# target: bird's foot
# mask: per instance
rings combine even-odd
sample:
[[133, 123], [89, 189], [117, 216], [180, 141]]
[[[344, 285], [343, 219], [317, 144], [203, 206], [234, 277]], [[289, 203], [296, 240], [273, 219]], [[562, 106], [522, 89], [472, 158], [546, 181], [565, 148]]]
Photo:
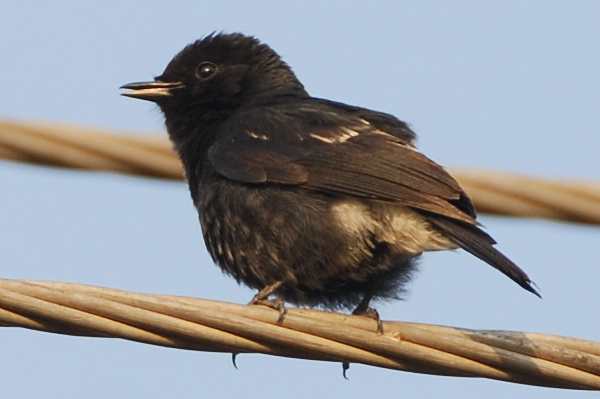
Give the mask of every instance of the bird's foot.
[[379, 334], [383, 334], [383, 324], [379, 314], [377, 310], [373, 308], [368, 307], [363, 309], [359, 307], [353, 311], [352, 314], [355, 315], [359, 315], [368, 317], [374, 319], [377, 323], [377, 333]]
[[279, 311], [279, 317], [276, 324], [282, 324], [286, 314], [287, 314], [287, 309], [285, 306], [285, 301], [281, 298], [276, 298], [275, 300], [255, 298], [248, 304], [251, 305], [259, 305], [266, 306]]
[[274, 300], [268, 299], [269, 295], [275, 291], [281, 286], [282, 282], [278, 281], [265, 287], [258, 292], [249, 303], [249, 305], [261, 305], [269, 307], [278, 310], [280, 314], [276, 324], [282, 324], [286, 314], [287, 310], [285, 306], [285, 302], [283, 298], [279, 297]]

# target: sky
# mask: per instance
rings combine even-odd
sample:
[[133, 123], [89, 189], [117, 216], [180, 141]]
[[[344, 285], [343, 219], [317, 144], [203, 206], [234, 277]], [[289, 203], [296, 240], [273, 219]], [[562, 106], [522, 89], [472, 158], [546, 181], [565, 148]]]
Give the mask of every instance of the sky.
[[[600, 175], [600, 2], [591, 1], [428, 1], [212, 1], [93, 1], [1, 1], [0, 7], [0, 119], [71, 122], [121, 132], [164, 132], [162, 116], [152, 104], [119, 96], [121, 84], [150, 79], [161, 73], [173, 55], [187, 44], [214, 31], [239, 32], [254, 35], [273, 47], [292, 67], [311, 95], [388, 112], [409, 123], [419, 136], [420, 150], [443, 165], [509, 171], [548, 177], [597, 180]], [[248, 303], [254, 292], [238, 285], [213, 265], [202, 242], [197, 216], [184, 183], [104, 173], [75, 171], [0, 161], [0, 278], [51, 280], [97, 285], [141, 292], [193, 296], [240, 303]], [[69, 337], [16, 328], [0, 328], [0, 393], [9, 398], [288, 397], [391, 397], [460, 398], [470, 397], [591, 398], [598, 394], [533, 387], [488, 380], [430, 376], [352, 365], [345, 381], [340, 364], [251, 355], [238, 356], [236, 371], [229, 355], [176, 350], [113, 339]], [[539, 286], [544, 299], [536, 298], [484, 263], [462, 251], [424, 255], [406, 300], [377, 305], [382, 318], [471, 328], [543, 332], [600, 341], [600, 267], [600, 228], [548, 221], [484, 216], [480, 219], [503, 252], [523, 268]]]

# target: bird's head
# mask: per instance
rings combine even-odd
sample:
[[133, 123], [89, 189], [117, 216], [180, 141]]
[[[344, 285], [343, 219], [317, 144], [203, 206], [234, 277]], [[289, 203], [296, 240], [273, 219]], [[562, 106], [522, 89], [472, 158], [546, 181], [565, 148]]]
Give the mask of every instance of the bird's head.
[[173, 58], [161, 75], [156, 77], [154, 81], [125, 84], [120, 88], [130, 90], [122, 95], [156, 102], [169, 120], [170, 114], [179, 114], [188, 110], [196, 112], [209, 111], [233, 112], [240, 107], [257, 102], [269, 101], [281, 96], [289, 95], [306, 96], [305, 90], [290, 68], [271, 48], [252, 37], [235, 33], [233, 34], [212, 34], [187, 46]]

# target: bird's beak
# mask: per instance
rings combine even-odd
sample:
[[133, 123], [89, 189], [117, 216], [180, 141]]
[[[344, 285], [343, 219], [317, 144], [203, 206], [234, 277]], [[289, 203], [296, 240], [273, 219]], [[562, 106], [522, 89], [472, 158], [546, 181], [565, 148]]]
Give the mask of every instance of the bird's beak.
[[183, 88], [184, 84], [181, 82], [171, 82], [153, 81], [151, 82], [139, 82], [126, 84], [120, 87], [122, 89], [126, 89], [131, 91], [122, 93], [123, 96], [146, 100], [154, 102], [160, 101], [160, 100], [171, 96], [173, 90]]

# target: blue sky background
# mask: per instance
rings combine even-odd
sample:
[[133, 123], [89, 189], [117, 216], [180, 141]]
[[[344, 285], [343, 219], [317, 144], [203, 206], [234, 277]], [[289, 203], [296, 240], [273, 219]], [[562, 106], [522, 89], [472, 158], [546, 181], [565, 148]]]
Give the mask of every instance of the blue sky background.
[[[296, 5], [280, 1], [130, 1], [81, 2], [60, 0], [50, 1], [0, 2], [0, 118], [63, 121], [122, 131], [164, 131], [161, 114], [149, 103], [120, 97], [118, 87], [126, 82], [147, 80], [160, 73], [174, 54], [186, 44], [215, 30], [253, 34], [279, 51], [313, 95], [389, 112], [410, 123], [419, 135], [421, 150], [443, 165], [506, 170], [542, 176], [595, 179], [600, 175], [600, 2], [588, 1], [423, 2], [419, 1], [305, 1]], [[197, 216], [184, 183], [50, 168], [0, 161], [0, 277], [80, 282], [143, 292], [195, 296], [244, 303], [254, 294], [213, 267], [201, 240]], [[20, 329], [0, 328], [0, 392], [6, 398], [209, 397], [346, 397], [463, 398], [467, 397], [590, 398], [598, 394], [530, 387], [494, 381], [426, 376], [352, 365], [348, 382], [341, 377], [341, 365], [254, 355], [240, 355], [236, 371], [228, 355], [174, 350], [118, 340], [68, 337]], [[544, 300], [537, 299], [488, 266], [464, 252], [427, 254], [406, 301], [378, 305], [383, 318], [478, 328], [546, 332], [600, 341], [600, 268], [600, 228], [554, 222], [484, 216], [480, 219], [499, 243], [499, 248], [525, 269], [540, 287]]]

